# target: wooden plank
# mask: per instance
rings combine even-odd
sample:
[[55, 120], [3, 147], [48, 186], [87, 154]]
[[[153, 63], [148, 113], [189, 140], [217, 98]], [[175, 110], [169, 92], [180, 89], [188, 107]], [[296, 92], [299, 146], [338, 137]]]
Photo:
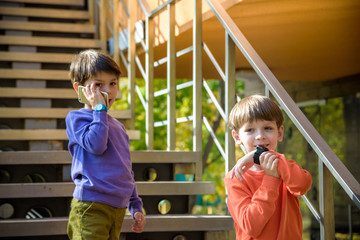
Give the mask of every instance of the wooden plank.
[[[16, 52], [6, 52], [0, 51], [0, 61], [21, 62], [27, 62], [48, 63], [58, 63], [69, 64], [72, 60], [76, 54], [51, 53], [38, 53]], [[1, 72], [5, 69], [2, 69], [1, 71]]]
[[[45, 140], [43, 141], [52, 140], [68, 140], [65, 129], [0, 129], [0, 141], [24, 141]], [[132, 140], [136, 140], [140, 139], [140, 132], [136, 130], [127, 130], [127, 134], [129, 135], [129, 139]]]
[[32, 46], [36, 46], [57, 47], [80, 48], [94, 48], [98, 49], [102, 47], [102, 43], [98, 40], [86, 39], [71, 38], [47, 37], [34, 37], [14, 36], [0, 36], [0, 45], [11, 45]]
[[10, 7], [2, 6], [0, 9], [0, 15], [13, 16], [35, 17], [44, 18], [55, 18], [59, 19], [80, 20], [85, 20], [89, 19], [89, 14], [87, 11], [77, 10], [67, 10], [47, 9], [23, 7]]
[[[0, 184], [0, 198], [31, 198], [54, 197], [72, 197], [74, 189], [74, 182], [54, 182], [52, 183], [20, 183]], [[184, 195], [215, 194], [215, 183], [202, 181], [198, 182], [174, 181], [145, 182], [141, 181], [142, 182], [136, 182], [138, 194], [142, 196], [154, 196], [158, 195], [167, 196]]]
[[95, 27], [94, 25], [84, 24], [64, 23], [42, 22], [35, 22], [15, 21], [0, 21], [0, 29], [8, 30], [12, 30], [35, 31], [55, 32], [78, 33], [95, 33]]
[[21, 79], [42, 80], [69, 80], [69, 84], [70, 82], [69, 71], [65, 70], [35, 70], [15, 69], [0, 69], [0, 79]]
[[[65, 118], [70, 111], [77, 110], [79, 109], [74, 108], [21, 108], [0, 108], [0, 118], [39, 118], [54, 119], [58, 119]], [[108, 113], [108, 114], [117, 119], [130, 119], [131, 115], [129, 110], [114, 110], [110, 109]]]
[[[0, 88], [0, 97], [5, 98], [26, 98], [47, 99], [77, 99], [77, 95], [74, 89], [68, 89], [46, 88], [42, 88], [44, 89], [36, 88], [7, 88], [3, 87], [5, 88]], [[118, 91], [117, 95], [117, 99], [121, 98], [122, 94], [122, 91]]]
[[75, 6], [84, 6], [84, 0], [2, 0], [2, 2], [22, 3], [39, 4], [52, 5], [56, 5]]
[[0, 88], [0, 97], [5, 98], [22, 98], [53, 99], [77, 99], [77, 95], [74, 89], [64, 89], [46, 88], [42, 89], [30, 88]]
[[[223, 215], [202, 215], [180, 214], [172, 215], [145, 215], [147, 224], [145, 225], [144, 232], [151, 232], [176, 231], [180, 232], [187, 231], [220, 231], [233, 230], [233, 221], [231, 216]], [[0, 229], [0, 237], [32, 236], [61, 235], [66, 235], [68, 219], [68, 217], [57, 217], [55, 218], [31, 219], [5, 219], [1, 220]], [[123, 233], [132, 233], [131, 227], [133, 223], [133, 219], [129, 215], [125, 216], [121, 231]]]
[[[71, 164], [72, 160], [69, 152], [64, 150], [65, 151], [20, 151], [4, 152], [0, 152], [0, 165], [9, 165], [32, 164]], [[198, 156], [202, 154], [199, 152], [173, 151], [157, 151], [131, 151], [132, 162], [136, 164], [139, 163], [174, 163], [178, 164], [191, 163], [195, 163], [199, 159]]]

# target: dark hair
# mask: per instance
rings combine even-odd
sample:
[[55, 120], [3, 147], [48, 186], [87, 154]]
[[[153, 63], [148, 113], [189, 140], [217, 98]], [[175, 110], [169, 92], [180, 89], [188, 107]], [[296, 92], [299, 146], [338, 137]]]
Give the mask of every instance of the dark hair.
[[281, 111], [277, 104], [272, 100], [266, 96], [258, 95], [253, 95], [243, 99], [234, 106], [229, 116], [229, 122], [228, 124], [230, 129], [237, 131], [246, 123], [250, 123], [254, 121], [259, 120], [275, 121], [279, 129], [283, 123], [284, 119]]
[[118, 79], [121, 73], [120, 69], [117, 63], [109, 56], [103, 53], [91, 49], [80, 52], [78, 55], [76, 55], [72, 62], [70, 66], [70, 76], [72, 83], [77, 82], [82, 85], [89, 79], [93, 77], [100, 72], [104, 72], [114, 74]]

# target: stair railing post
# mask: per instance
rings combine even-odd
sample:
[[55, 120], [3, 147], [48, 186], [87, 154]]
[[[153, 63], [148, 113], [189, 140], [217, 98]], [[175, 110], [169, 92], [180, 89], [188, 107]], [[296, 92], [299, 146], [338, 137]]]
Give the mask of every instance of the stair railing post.
[[168, 30], [167, 53], [167, 92], [168, 90], [167, 99], [167, 122], [168, 120], [167, 129], [167, 150], [175, 150], [176, 142], [175, 134], [176, 122], [176, 69], [175, 65], [176, 61], [175, 35], [175, 1], [167, 5], [168, 11]]
[[106, 52], [106, 14], [105, 1], [107, 0], [101, 0], [100, 18], [100, 38], [102, 45], [102, 51], [105, 52]]
[[[193, 151], [198, 151], [202, 152], [202, 0], [194, 0], [194, 8], [193, 31]], [[202, 161], [201, 156], [196, 164], [196, 168], [195, 181], [202, 181]]]
[[135, 65], [136, 67], [135, 59], [136, 49], [135, 36], [135, 32], [136, 10], [136, 1], [132, 0], [128, 0], [129, 11], [128, 26], [129, 31], [128, 32], [128, 63], [127, 67], [128, 77], [128, 101], [129, 109], [131, 113], [131, 126], [129, 126], [129, 128], [134, 129], [135, 114]]
[[88, 0], [88, 4], [89, 18], [89, 24], [93, 25], [95, 22], [95, 10], [94, 1], [96, 0]]
[[113, 43], [114, 51], [114, 59], [117, 64], [120, 64], [120, 58], [119, 39], [119, 0], [113, 0], [113, 20], [114, 44]]
[[335, 240], [335, 233], [334, 212], [334, 208], [333, 185], [333, 177], [331, 173], [319, 157], [319, 204], [321, 220], [320, 223], [320, 238], [323, 240]]
[[235, 43], [227, 32], [225, 34], [225, 117], [226, 115], [225, 123], [226, 127], [225, 136], [225, 153], [226, 157], [225, 162], [225, 175], [235, 164], [235, 146], [234, 141], [232, 137], [232, 133], [228, 126], [229, 116], [233, 106], [235, 105], [235, 49]]
[[146, 82], [146, 110], [145, 108], [146, 114], [146, 142], [148, 150], [153, 150], [154, 146], [154, 124], [153, 107], [154, 89], [153, 85], [154, 75], [154, 46], [153, 48], [154, 40], [154, 21], [153, 17], [146, 17], [146, 44], [147, 50], [145, 55], [146, 73], [147, 77]]

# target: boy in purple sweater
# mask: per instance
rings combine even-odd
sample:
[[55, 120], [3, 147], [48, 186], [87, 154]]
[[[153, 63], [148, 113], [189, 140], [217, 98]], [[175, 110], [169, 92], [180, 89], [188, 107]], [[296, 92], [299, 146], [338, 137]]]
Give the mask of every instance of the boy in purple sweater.
[[[69, 219], [67, 232], [70, 239], [119, 239], [122, 224], [127, 207], [134, 220], [132, 230], [138, 233], [142, 232], [146, 221], [142, 211], [142, 202], [137, 193], [129, 150], [129, 138], [123, 125], [106, 113], [107, 109], [111, 107], [116, 98], [118, 89], [118, 79], [120, 75], [119, 67], [112, 58], [102, 53], [92, 50], [86, 50], [77, 55], [70, 67], [70, 75], [74, 89], [79, 94], [79, 86], [84, 86], [83, 93], [89, 103], [85, 104], [83, 108], [77, 111], [71, 111], [66, 118], [66, 130], [69, 140], [68, 149], [73, 158], [71, 172], [75, 186]], [[101, 92], [106, 92], [108, 96], [108, 103], [104, 96]]]

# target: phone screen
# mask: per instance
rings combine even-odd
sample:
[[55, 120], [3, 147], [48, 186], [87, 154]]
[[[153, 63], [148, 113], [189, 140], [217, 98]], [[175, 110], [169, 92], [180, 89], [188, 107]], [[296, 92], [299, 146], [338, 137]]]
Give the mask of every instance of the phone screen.
[[[83, 92], [84, 86], [79, 86], [78, 101], [81, 103], [90, 105], [89, 101], [86, 98]], [[105, 99], [106, 105], [107, 106], [109, 105], [108, 94], [105, 92], [101, 91], [101, 92]]]

